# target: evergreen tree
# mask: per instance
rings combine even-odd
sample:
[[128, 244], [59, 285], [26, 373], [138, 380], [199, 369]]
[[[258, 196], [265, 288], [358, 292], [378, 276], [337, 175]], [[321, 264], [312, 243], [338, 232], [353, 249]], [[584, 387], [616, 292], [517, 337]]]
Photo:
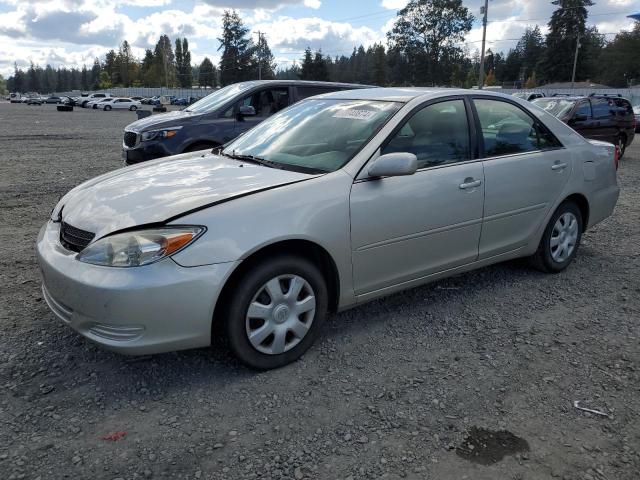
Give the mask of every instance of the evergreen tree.
[[93, 63], [90, 75], [89, 82], [89, 89], [97, 89], [100, 81], [101, 67], [100, 62], [98, 58], [96, 58]]
[[373, 84], [380, 86], [385, 86], [387, 83], [387, 58], [385, 49], [382, 44], [375, 44], [372, 51], [374, 59], [373, 60]]
[[599, 75], [600, 81], [607, 85], [615, 87], [626, 87], [632, 84], [640, 84], [640, 21], [637, 21], [632, 31], [623, 31], [616, 35], [615, 39], [608, 44], [602, 52], [599, 63], [601, 66], [601, 71]]
[[85, 64], [83, 67], [81, 73], [81, 89], [86, 91], [89, 87], [89, 78], [88, 71]]
[[37, 74], [35, 65], [31, 61], [30, 67], [27, 73], [27, 87], [29, 91], [40, 92], [41, 85]]
[[220, 73], [221, 83], [223, 86], [234, 83], [255, 78], [254, 74], [256, 66], [254, 60], [254, 48], [253, 43], [247, 35], [249, 31], [244, 25], [237, 12], [233, 10], [231, 11], [225, 11], [223, 15], [223, 32], [222, 37], [218, 39], [220, 43], [218, 50], [222, 50], [222, 54], [220, 62]]
[[189, 50], [189, 46], [187, 38], [183, 38], [182, 43], [182, 62], [181, 77], [179, 78], [179, 82], [183, 88], [190, 88], [194, 83], [192, 79], [193, 77], [191, 62], [191, 54]]
[[104, 71], [107, 73], [109, 79], [109, 83], [113, 84], [115, 77], [119, 76], [119, 72], [117, 73], [116, 63], [116, 59], [117, 55], [113, 49], [108, 51], [105, 57]]
[[216, 79], [215, 68], [213, 64], [208, 57], [205, 57], [199, 67], [199, 78], [198, 83], [200, 87], [216, 87]]
[[310, 47], [307, 47], [302, 61], [300, 73], [300, 80], [313, 80], [314, 72], [314, 68], [313, 55]]
[[171, 42], [168, 36], [163, 34], [160, 37], [154, 49], [153, 56], [152, 66], [147, 75], [148, 81], [154, 86], [161, 86], [172, 87], [175, 83], [176, 76], [175, 73], [175, 59], [172, 47]]
[[524, 86], [527, 90], [528, 89], [536, 88], [538, 85], [536, 77], [536, 73], [537, 72], [533, 71], [526, 81]]
[[7, 82], [1, 74], [0, 76], [0, 94], [5, 95], [6, 95], [8, 91], [7, 88]]
[[[562, 81], [571, 81], [574, 56], [578, 39], [586, 35], [586, 23], [588, 15], [588, 7], [593, 5], [593, 0], [553, 0], [552, 4], [558, 7], [553, 13], [549, 25], [549, 32], [546, 38], [546, 50], [542, 65], [542, 71], [547, 82]], [[580, 55], [576, 78], [580, 80], [585, 80], [585, 55]]]
[[272, 52], [264, 35], [260, 35], [255, 50], [256, 62], [258, 65], [260, 73], [259, 74], [262, 79], [275, 79], [275, 72], [276, 66]]
[[315, 54], [313, 61], [313, 80], [320, 81], [329, 81], [328, 67], [324, 56], [319, 49]]
[[133, 81], [132, 74], [133, 66], [135, 62], [131, 50], [129, 43], [125, 40], [124, 40], [119, 50], [118, 56], [119, 76], [120, 82], [123, 87], [129, 87]]

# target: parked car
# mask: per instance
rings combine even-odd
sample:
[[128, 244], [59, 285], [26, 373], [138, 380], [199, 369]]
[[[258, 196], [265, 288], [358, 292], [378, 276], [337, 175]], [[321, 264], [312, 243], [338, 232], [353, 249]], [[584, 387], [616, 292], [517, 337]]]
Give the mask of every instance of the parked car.
[[22, 95], [19, 93], [17, 92], [13, 92], [15, 93], [10, 93], [10, 103], [21, 103], [22, 99]]
[[133, 100], [140, 102], [142, 101], [144, 97], [138, 96], [133, 96], [128, 98], [132, 98], [130, 99]]
[[636, 133], [640, 133], [640, 105], [633, 107], [634, 114], [636, 125], [635, 131]]
[[545, 94], [540, 92], [517, 92], [512, 94], [514, 95], [513, 96], [530, 102], [538, 98], [542, 98], [545, 97]]
[[59, 96], [48, 96], [44, 101], [44, 103], [51, 104], [56, 104], [60, 103], [61, 99]]
[[278, 111], [300, 100], [317, 94], [349, 89], [364, 88], [360, 85], [320, 82], [288, 81], [251, 81], [230, 85], [218, 90], [183, 110], [171, 112], [141, 119], [125, 127], [123, 145], [123, 159], [126, 164], [132, 164], [185, 152], [210, 149], [220, 146], [240, 135]]
[[190, 105], [187, 99], [185, 98], [176, 98], [172, 100], [171, 105], [184, 106]]
[[42, 98], [38, 96], [36, 96], [31, 97], [27, 97], [25, 103], [28, 105], [42, 105], [44, 102]]
[[621, 159], [626, 149], [633, 141], [635, 134], [635, 121], [632, 107], [629, 101], [621, 97], [602, 95], [592, 95], [590, 96], [560, 96], [537, 99], [533, 101], [535, 105], [554, 115], [566, 123], [583, 136], [587, 138], [608, 142], [618, 146]]
[[94, 93], [82, 98], [79, 103], [80, 107], [87, 108], [89, 103], [101, 101], [103, 99], [112, 97], [112, 95], [108, 93]]
[[109, 97], [105, 98], [97, 98], [93, 100], [86, 103], [85, 108], [96, 109], [98, 109], [98, 105], [101, 103], [105, 103], [105, 104], [111, 101], [112, 101], [112, 97]]
[[134, 111], [141, 107], [141, 103], [139, 101], [135, 101], [129, 98], [118, 97], [116, 98], [106, 99], [96, 105], [97, 108], [107, 111], [114, 109], [124, 109]]
[[[583, 232], [611, 215], [617, 201], [616, 148], [608, 143], [585, 139], [551, 115], [511, 96], [483, 91], [402, 88], [340, 91], [305, 100], [275, 114], [226, 146], [219, 154], [196, 152], [108, 173], [76, 187], [59, 201], [37, 239], [37, 254], [43, 277], [43, 298], [58, 317], [81, 334], [111, 350], [132, 354], [146, 354], [211, 345], [213, 332], [223, 331], [233, 352], [245, 363], [260, 370], [281, 366], [295, 360], [309, 348], [319, 333], [328, 311], [340, 310], [404, 289], [513, 258], [528, 257], [543, 272], [561, 272], [575, 259]], [[225, 92], [235, 99], [237, 91]]]

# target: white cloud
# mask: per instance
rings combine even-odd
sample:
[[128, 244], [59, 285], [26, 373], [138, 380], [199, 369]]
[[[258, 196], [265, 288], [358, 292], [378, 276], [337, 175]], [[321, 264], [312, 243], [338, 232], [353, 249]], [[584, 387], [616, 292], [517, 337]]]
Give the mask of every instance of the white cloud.
[[322, 3], [320, 0], [304, 0], [304, 2], [303, 2], [306, 7], [314, 9], [318, 9], [321, 7]]
[[382, 0], [381, 6], [384, 8], [390, 9], [397, 10], [404, 8], [408, 2], [408, 0]]

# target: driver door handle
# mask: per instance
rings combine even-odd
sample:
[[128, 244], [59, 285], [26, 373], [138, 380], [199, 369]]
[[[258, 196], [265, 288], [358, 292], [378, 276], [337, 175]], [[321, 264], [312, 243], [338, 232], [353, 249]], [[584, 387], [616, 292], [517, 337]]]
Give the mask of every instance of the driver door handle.
[[550, 168], [555, 171], [559, 170], [563, 170], [568, 166], [567, 163], [556, 163]]
[[459, 188], [463, 190], [475, 188], [479, 187], [482, 183], [482, 181], [480, 180], [475, 180], [472, 178], [467, 178], [463, 183], [459, 185]]

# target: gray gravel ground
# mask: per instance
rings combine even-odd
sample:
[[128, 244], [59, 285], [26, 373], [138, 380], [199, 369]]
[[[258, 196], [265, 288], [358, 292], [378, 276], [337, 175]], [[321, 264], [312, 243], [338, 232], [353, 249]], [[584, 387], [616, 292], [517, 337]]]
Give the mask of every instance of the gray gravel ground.
[[[631, 148], [620, 172], [622, 195], [615, 216], [588, 232], [576, 261], [566, 273], [550, 277], [529, 269], [524, 262], [505, 263], [376, 301], [330, 318], [318, 343], [298, 363], [276, 371], [257, 373], [240, 366], [221, 347], [139, 358], [124, 357], [101, 350], [61, 324], [43, 303], [34, 252], [35, 236], [59, 197], [79, 182], [120, 166], [121, 129], [136, 117], [131, 112], [55, 112], [53, 106], [0, 105], [0, 238], [3, 249], [0, 259], [0, 479], [134, 479], [138, 478], [223, 479], [370, 479], [379, 478], [496, 480], [501, 479], [630, 480], [640, 478], [640, 324], [640, 146]], [[474, 427], [509, 431], [526, 441], [529, 448], [488, 466], [466, 460], [456, 449]], [[606, 417], [581, 412], [573, 407], [574, 400], [611, 415]], [[103, 439], [117, 432], [127, 432], [120, 440]]]

